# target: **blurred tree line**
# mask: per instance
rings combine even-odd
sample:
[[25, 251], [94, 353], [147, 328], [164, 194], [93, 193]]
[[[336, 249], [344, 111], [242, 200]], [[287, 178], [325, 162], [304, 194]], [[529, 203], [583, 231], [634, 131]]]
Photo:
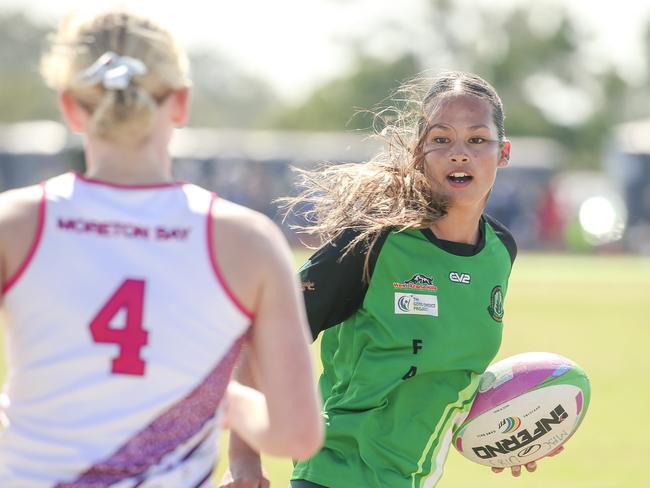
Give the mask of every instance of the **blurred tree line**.
[[[372, 110], [378, 108], [401, 83], [424, 71], [433, 72], [443, 69], [461, 69], [476, 72], [491, 82], [502, 96], [506, 111], [506, 131], [511, 136], [547, 136], [567, 146], [571, 167], [598, 168], [609, 129], [613, 124], [650, 115], [650, 95], [646, 85], [650, 75], [650, 26], [646, 27], [642, 65], [646, 67], [645, 78], [634, 83], [625, 79], [608, 62], [597, 62], [583, 50], [594, 36], [559, 3], [548, 0], [503, 9], [476, 2], [470, 10], [467, 3], [448, 0], [425, 0], [428, 9], [419, 26], [403, 25], [392, 22], [377, 26], [375, 38], [351, 32], [345, 40], [356, 61], [350, 71], [316, 88], [306, 99], [295, 102], [282, 101], [265, 81], [251, 76], [213, 51], [191, 52], [194, 85], [193, 90], [192, 125], [305, 130], [364, 130], [373, 126]], [[58, 119], [56, 102], [38, 76], [38, 61], [49, 27], [38, 25], [21, 13], [0, 13], [0, 123], [31, 119]]]

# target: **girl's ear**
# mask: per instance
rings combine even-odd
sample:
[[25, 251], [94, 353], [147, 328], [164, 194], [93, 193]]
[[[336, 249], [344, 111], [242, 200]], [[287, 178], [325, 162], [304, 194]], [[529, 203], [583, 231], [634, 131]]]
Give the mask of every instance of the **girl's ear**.
[[509, 163], [510, 157], [511, 143], [509, 140], [505, 140], [500, 146], [500, 151], [499, 160], [497, 164], [498, 167], [506, 167]]
[[65, 121], [72, 131], [76, 133], [81, 133], [85, 132], [89, 118], [89, 114], [75, 99], [71, 92], [67, 90], [65, 90], [59, 94], [59, 104]]
[[189, 115], [189, 107], [190, 93], [189, 88], [183, 88], [173, 92], [171, 95], [172, 99], [172, 110], [171, 114], [173, 123], [178, 127], [186, 126]]

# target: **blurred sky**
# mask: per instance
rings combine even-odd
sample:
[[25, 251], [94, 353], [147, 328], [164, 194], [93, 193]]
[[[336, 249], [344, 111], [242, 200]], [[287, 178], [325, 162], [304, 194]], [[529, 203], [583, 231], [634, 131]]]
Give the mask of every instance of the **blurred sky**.
[[[423, 14], [426, 0], [238, 0], [222, 1], [184, 0], [178, 1], [133, 0], [120, 3], [148, 11], [173, 30], [186, 47], [214, 48], [252, 74], [264, 78], [287, 98], [301, 97], [318, 83], [337, 77], [348, 67], [351, 61], [342, 39], [351, 34], [356, 39], [373, 38], [382, 33], [377, 27], [387, 21], [416, 26]], [[584, 21], [584, 29], [592, 34], [586, 50], [596, 62], [615, 64], [623, 76], [634, 82], [642, 79], [647, 67], [639, 62], [641, 55], [640, 40], [642, 23], [650, 18], [650, 0], [550, 0], [567, 6], [572, 14]], [[72, 8], [113, 5], [117, 2], [100, 0], [0, 0], [0, 10], [23, 10], [39, 21], [54, 24]], [[496, 9], [507, 9], [529, 0], [454, 0], [469, 7], [477, 3], [487, 4]]]

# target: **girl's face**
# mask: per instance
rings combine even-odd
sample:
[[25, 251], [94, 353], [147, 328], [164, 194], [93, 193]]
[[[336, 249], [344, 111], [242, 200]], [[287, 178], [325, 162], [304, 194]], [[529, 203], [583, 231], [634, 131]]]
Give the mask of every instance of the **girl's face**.
[[492, 108], [489, 102], [470, 95], [460, 94], [445, 98], [432, 114], [429, 121], [429, 130], [423, 141], [424, 172], [434, 189], [448, 197], [452, 208], [483, 211], [490, 191], [494, 183], [497, 168], [508, 165], [510, 149], [510, 141], [499, 142], [497, 129], [492, 117]]

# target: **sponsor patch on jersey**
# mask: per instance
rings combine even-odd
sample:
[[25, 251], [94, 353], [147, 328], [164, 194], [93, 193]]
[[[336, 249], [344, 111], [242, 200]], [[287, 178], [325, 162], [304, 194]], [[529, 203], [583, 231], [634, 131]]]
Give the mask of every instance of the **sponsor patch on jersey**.
[[495, 286], [492, 290], [491, 294], [490, 303], [487, 309], [492, 319], [498, 322], [502, 322], [504, 314], [503, 301], [503, 294], [501, 286]]
[[438, 287], [433, 283], [433, 278], [419, 273], [414, 275], [409, 279], [402, 282], [393, 282], [393, 288], [402, 289], [412, 289], [433, 291], [437, 291]]
[[395, 310], [395, 314], [408, 314], [438, 316], [438, 297], [435, 295], [430, 295], [410, 293], [403, 293], [395, 292], [395, 302], [394, 306]]

